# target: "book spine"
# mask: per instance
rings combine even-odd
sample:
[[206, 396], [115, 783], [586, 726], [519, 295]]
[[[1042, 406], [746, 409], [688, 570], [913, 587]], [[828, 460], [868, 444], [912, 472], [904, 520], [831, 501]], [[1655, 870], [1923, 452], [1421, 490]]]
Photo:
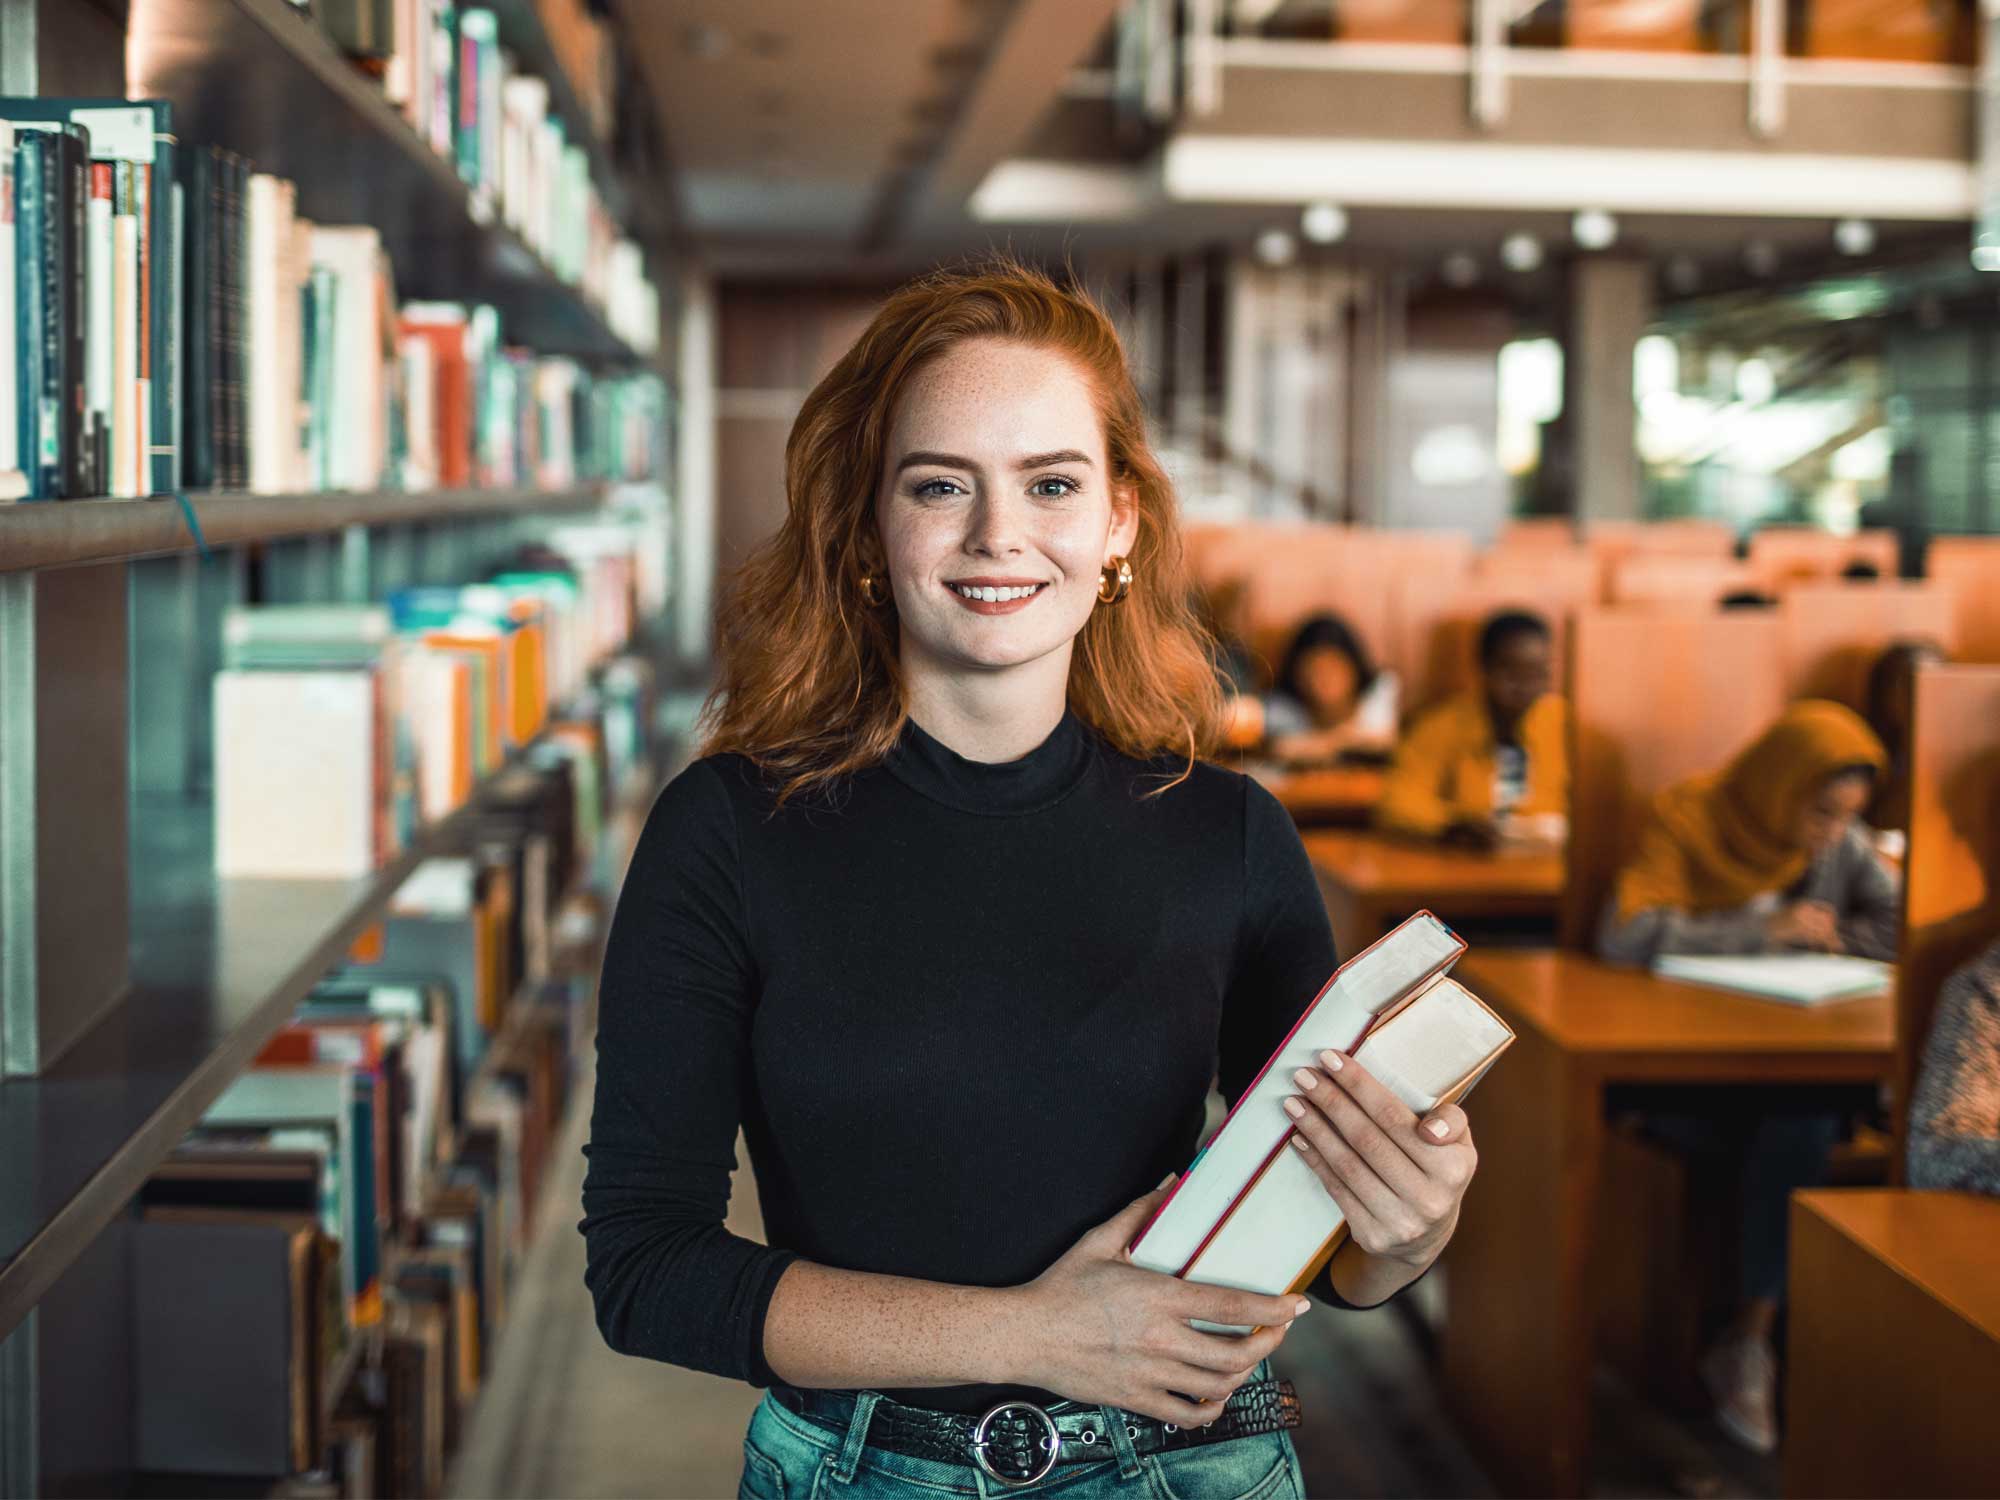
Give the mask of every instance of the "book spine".
[[[19, 335], [16, 313], [17, 244], [16, 239], [16, 154], [12, 124], [0, 119], [0, 328], [16, 339]], [[19, 499], [26, 495], [26, 475], [22, 472], [18, 407], [20, 362], [18, 349], [0, 360], [0, 504]]]
[[149, 396], [145, 489], [156, 494], [176, 492], [180, 487], [180, 332], [179, 321], [180, 251], [178, 148], [172, 133], [171, 104], [157, 101], [154, 105], [153, 158], [149, 174], [149, 219], [147, 301], [149, 312], [148, 362]]
[[93, 161], [87, 223], [89, 270], [87, 343], [89, 356], [86, 373], [86, 398], [93, 426], [112, 436], [115, 450], [113, 367], [113, 270], [114, 164]]
[[220, 441], [223, 485], [239, 491], [246, 486], [243, 444], [243, 410], [242, 326], [244, 321], [243, 248], [244, 222], [242, 195], [244, 159], [227, 152], [223, 168], [223, 283], [220, 366], [222, 378], [222, 429]]
[[186, 307], [184, 261], [186, 240], [185, 185], [176, 171], [166, 178], [171, 183], [167, 253], [163, 260], [162, 284], [167, 289], [167, 316], [162, 351], [167, 378], [165, 404], [156, 427], [164, 436], [164, 451], [155, 455], [155, 490], [174, 494], [183, 488], [186, 473], [184, 444], [186, 399]]
[[60, 220], [60, 153], [54, 136], [38, 132], [39, 147], [37, 246], [40, 352], [37, 417], [41, 494], [48, 499], [62, 499], [65, 493], [65, 416], [62, 399], [62, 369], [65, 351]]
[[58, 164], [51, 218], [57, 229], [52, 262], [58, 280], [51, 290], [52, 301], [61, 309], [58, 351], [59, 385], [63, 442], [62, 497], [79, 498], [99, 494], [96, 432], [85, 427], [85, 371], [87, 363], [86, 215], [89, 191], [87, 141], [67, 131], [55, 137]]
[[136, 326], [134, 332], [136, 351], [136, 375], [134, 395], [135, 440], [133, 450], [132, 494], [141, 496], [150, 492], [151, 471], [152, 357], [153, 301], [151, 290], [153, 275], [153, 238], [152, 165], [139, 162], [133, 166], [133, 200], [137, 237]]
[[52, 498], [43, 408], [45, 351], [42, 258], [44, 252], [42, 179], [46, 152], [46, 137], [36, 131], [24, 134], [16, 151], [16, 189], [17, 323], [15, 338], [18, 367], [16, 419], [18, 462], [24, 472], [27, 499]]
[[116, 163], [113, 229], [112, 387], [113, 409], [111, 428], [115, 440], [112, 451], [113, 493], [126, 498], [135, 497], [138, 466], [137, 380], [138, 236], [131, 163]]
[[213, 215], [213, 154], [206, 147], [188, 149], [184, 161], [182, 288], [183, 292], [182, 358], [184, 367], [181, 393], [182, 483], [187, 489], [204, 490], [216, 487], [211, 413], [214, 226]]

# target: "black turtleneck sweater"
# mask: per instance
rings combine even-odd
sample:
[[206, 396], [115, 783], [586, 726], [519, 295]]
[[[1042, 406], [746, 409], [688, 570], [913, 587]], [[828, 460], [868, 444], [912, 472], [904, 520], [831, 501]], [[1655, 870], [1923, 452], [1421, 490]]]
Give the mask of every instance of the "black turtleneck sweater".
[[[1162, 796], [1143, 797], [1182, 768], [1174, 756], [1143, 763], [1119, 753], [1071, 712], [1042, 744], [1017, 761], [980, 764], [957, 755], [910, 721], [886, 761], [845, 779], [836, 793], [778, 811], [752, 762], [733, 754], [697, 760], [661, 791], [638, 841], [609, 932], [600, 988], [596, 1086], [581, 1220], [598, 1323], [611, 1348], [766, 1386], [780, 1380], [763, 1355], [764, 1318], [777, 1279], [792, 1261], [993, 1288], [1031, 1281], [1082, 1236], [1189, 1161], [1199, 1137], [1212, 1073], [1232, 1105], [1337, 965], [1327, 914], [1297, 831], [1278, 801], [1248, 777], [1204, 764]], [[970, 1384], [885, 1390], [894, 1400], [974, 1414], [1003, 1399], [1059, 1400], [1036, 1387]], [[769, 1247], [724, 1229], [739, 1124], [746, 1135]], [[1324, 1270], [1307, 1291], [1341, 1306]]]

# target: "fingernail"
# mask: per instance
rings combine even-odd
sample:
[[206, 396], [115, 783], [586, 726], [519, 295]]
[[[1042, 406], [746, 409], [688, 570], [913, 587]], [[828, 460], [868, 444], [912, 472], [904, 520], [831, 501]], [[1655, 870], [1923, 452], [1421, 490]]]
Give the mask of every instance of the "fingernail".
[[1301, 1088], [1308, 1090], [1315, 1088], [1318, 1080], [1317, 1076], [1312, 1070], [1305, 1068], [1295, 1070], [1294, 1078]]
[[1304, 1110], [1304, 1106], [1300, 1100], [1292, 1096], [1287, 1096], [1283, 1101], [1283, 1106], [1288, 1114], [1295, 1118], [1302, 1117]]
[[1344, 1066], [1343, 1061], [1338, 1053], [1329, 1049], [1321, 1052], [1320, 1059], [1330, 1071], [1338, 1071]]
[[1441, 1140], [1446, 1137], [1449, 1132], [1449, 1126], [1443, 1120], [1433, 1120], [1426, 1127], [1433, 1136]]
[[1161, 1187], [1165, 1187], [1174, 1180], [1176, 1173], [1170, 1172], [1156, 1186], [1156, 1190]]
[[1313, 1305], [1309, 1299], [1300, 1296], [1296, 1303], [1294, 1317], [1300, 1315], [1309, 1310]]

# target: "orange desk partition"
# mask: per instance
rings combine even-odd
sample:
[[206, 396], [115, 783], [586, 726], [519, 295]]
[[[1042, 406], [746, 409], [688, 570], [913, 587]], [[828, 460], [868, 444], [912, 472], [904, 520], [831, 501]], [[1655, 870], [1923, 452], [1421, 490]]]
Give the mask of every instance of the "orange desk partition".
[[1566, 516], [1516, 517], [1502, 524], [1494, 544], [1496, 550], [1524, 547], [1547, 548], [1569, 548], [1579, 545], [1579, 534], [1573, 520]]
[[1572, 632], [1569, 674], [1573, 713], [1570, 837], [1560, 936], [1566, 946], [1590, 949], [1604, 898], [1633, 848], [1653, 796], [1675, 781], [1718, 767], [1775, 719], [1787, 701], [1781, 652], [1781, 623], [1771, 611], [1688, 614], [1591, 609], [1578, 615]]
[[1736, 535], [1729, 523], [1694, 518], [1649, 522], [1596, 520], [1585, 525], [1585, 545], [1610, 559], [1640, 553], [1703, 557], [1725, 560], [1735, 557]]
[[1341, 41], [1395, 42], [1399, 43], [1462, 44], [1468, 40], [1468, 0], [1343, 0], [1335, 9], [1335, 37]]
[[1778, 614], [1784, 628], [1784, 651], [1789, 696], [1829, 698], [1864, 712], [1867, 677], [1877, 657], [1894, 642], [1918, 639], [1933, 641], [1949, 656], [1955, 656], [1957, 635], [1951, 592], [1930, 582], [1893, 581], [1882, 583], [1826, 583], [1791, 587], [1782, 594]]
[[1758, 580], [1746, 565], [1725, 559], [1675, 554], [1660, 555], [1640, 553], [1620, 558], [1612, 564], [1607, 595], [1612, 604], [1698, 612], [1711, 611], [1727, 594], [1758, 587]]
[[1948, 974], [2000, 934], [2000, 666], [1937, 665], [1922, 666], [1917, 672], [1911, 754], [1912, 778], [1911, 819], [1905, 869], [1905, 929], [1898, 973], [1894, 1167], [1900, 1182], [1905, 1155], [1908, 1101], [1939, 989]]
[[1899, 572], [1899, 547], [1894, 531], [1868, 530], [1845, 537], [1808, 527], [1771, 527], [1751, 535], [1747, 562], [1766, 590], [1776, 591], [1797, 583], [1837, 579], [1848, 565], [1859, 560], [1874, 564], [1882, 580], [1893, 581]]
[[1807, 57], [1900, 62], [1970, 62], [1973, 51], [1972, 34], [1957, 7], [1937, 4], [1935, 0], [1813, 0], [1805, 9], [1803, 52]]
[[1700, 52], [1699, 0], [1605, 0], [1567, 0], [1566, 43], [1572, 48], [1659, 52]]
[[1928, 545], [1925, 577], [1953, 591], [1958, 650], [1966, 660], [2000, 664], [2000, 536], [1935, 537]]

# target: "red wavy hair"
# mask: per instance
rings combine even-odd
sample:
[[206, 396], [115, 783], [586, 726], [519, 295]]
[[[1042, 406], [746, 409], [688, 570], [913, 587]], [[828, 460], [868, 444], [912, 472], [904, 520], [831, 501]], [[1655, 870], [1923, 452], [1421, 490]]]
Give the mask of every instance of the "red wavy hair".
[[1143, 411], [1115, 327], [1095, 301], [1038, 270], [1004, 258], [975, 269], [937, 271], [897, 291], [805, 400], [786, 443], [786, 520], [728, 577], [718, 615], [719, 680], [704, 709], [703, 754], [742, 752], [779, 780], [779, 802], [881, 760], [898, 740], [906, 715], [895, 605], [868, 606], [859, 593], [859, 576], [884, 570], [874, 507], [895, 403], [912, 376], [962, 340], [993, 337], [1047, 349], [1073, 360], [1090, 379], [1102, 420], [1111, 477], [1136, 495], [1139, 525], [1130, 559], [1135, 579], [1124, 601], [1096, 607], [1072, 648], [1069, 706], [1119, 750], [1142, 759], [1179, 752], [1188, 764], [1153, 793], [1177, 784], [1220, 740], [1223, 698], [1213, 669], [1215, 643], [1190, 606], [1176, 496], [1145, 438]]

